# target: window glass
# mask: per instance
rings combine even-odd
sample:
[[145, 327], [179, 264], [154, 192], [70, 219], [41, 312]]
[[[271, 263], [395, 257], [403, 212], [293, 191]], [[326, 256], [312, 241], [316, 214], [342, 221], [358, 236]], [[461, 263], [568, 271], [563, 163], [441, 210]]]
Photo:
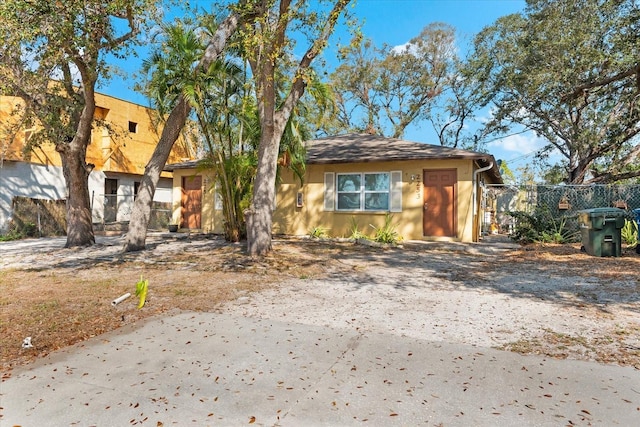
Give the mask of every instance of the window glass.
[[389, 173], [371, 173], [355, 174], [351, 173], [349, 174], [337, 174], [337, 210], [373, 210], [377, 211], [389, 209]]
[[337, 174], [337, 210], [361, 210], [361, 174]]
[[365, 193], [365, 210], [388, 210], [389, 200], [388, 193]]
[[365, 174], [365, 191], [383, 191], [388, 192], [389, 188], [389, 175], [386, 173], [373, 173], [369, 174]]
[[355, 191], [359, 192], [361, 185], [361, 174], [338, 174], [337, 178], [338, 182], [338, 191], [346, 191], [351, 192]]

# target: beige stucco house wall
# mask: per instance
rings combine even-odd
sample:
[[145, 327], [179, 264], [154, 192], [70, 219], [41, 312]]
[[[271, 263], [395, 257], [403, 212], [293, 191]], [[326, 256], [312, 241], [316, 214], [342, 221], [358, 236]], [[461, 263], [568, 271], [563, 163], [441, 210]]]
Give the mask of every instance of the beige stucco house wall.
[[206, 233], [219, 234], [224, 234], [223, 221], [223, 212], [219, 197], [216, 193], [215, 188], [215, 175], [210, 171], [202, 171], [198, 169], [195, 162], [187, 162], [185, 167], [173, 169], [172, 218], [172, 223], [177, 224], [181, 224], [183, 215], [182, 197], [183, 189], [182, 191], [183, 180], [196, 176], [202, 176], [201, 185], [202, 198], [201, 201], [202, 206], [201, 217], [201, 230]]
[[[442, 160], [414, 161], [401, 162], [357, 163], [326, 165], [308, 165], [304, 185], [300, 185], [299, 181], [291, 173], [283, 172], [283, 183], [278, 187], [276, 205], [273, 221], [273, 232], [280, 234], [305, 235], [313, 228], [319, 226], [327, 228], [332, 237], [349, 237], [352, 220], [356, 222], [363, 233], [373, 235], [376, 227], [383, 227], [386, 213], [391, 214], [398, 233], [406, 240], [421, 240], [427, 238], [431, 240], [448, 240], [473, 241], [472, 177], [474, 168], [473, 161], [467, 160]], [[399, 172], [402, 180], [397, 184], [401, 193], [402, 209], [374, 211], [376, 212], [327, 210], [324, 208], [325, 188], [324, 178], [326, 173], [337, 174], [355, 172]], [[457, 170], [456, 207], [455, 211], [456, 237], [424, 236], [422, 226], [423, 198], [423, 182], [417, 177], [422, 176], [423, 169], [453, 169]], [[302, 194], [302, 207], [297, 207], [297, 192]]]
[[[481, 201], [481, 184], [486, 183], [497, 183], [501, 181], [496, 163], [490, 154], [473, 152], [367, 135], [348, 135], [309, 142], [306, 173], [302, 182], [291, 172], [285, 169], [281, 173], [282, 182], [277, 187], [273, 225], [273, 234], [306, 235], [315, 227], [325, 227], [333, 237], [349, 237], [352, 221], [356, 222], [361, 232], [373, 236], [376, 227], [383, 227], [386, 214], [391, 214], [398, 233], [406, 240], [445, 240], [469, 242], [477, 241], [480, 235]], [[453, 195], [452, 208], [454, 232], [446, 236], [424, 235], [425, 193], [423, 178], [425, 171], [454, 170], [456, 178]], [[384, 174], [389, 179], [388, 204], [384, 210], [340, 210], [337, 205], [336, 178], [341, 174]], [[209, 233], [223, 233], [223, 213], [214, 190], [214, 177], [210, 173], [202, 181], [202, 231]], [[179, 222], [181, 209], [180, 198], [183, 177], [198, 175], [195, 162], [168, 166], [174, 172], [174, 221]]]

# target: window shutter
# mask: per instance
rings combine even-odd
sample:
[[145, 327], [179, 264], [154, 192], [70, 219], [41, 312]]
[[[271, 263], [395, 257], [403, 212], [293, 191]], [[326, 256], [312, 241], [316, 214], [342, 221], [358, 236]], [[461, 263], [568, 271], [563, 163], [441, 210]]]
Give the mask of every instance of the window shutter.
[[334, 172], [326, 172], [324, 175], [324, 211], [333, 211], [335, 207], [335, 187]]
[[218, 182], [216, 182], [214, 188], [214, 210], [223, 210], [223, 203], [222, 196], [220, 192], [220, 186]]
[[390, 212], [402, 212], [402, 171], [391, 171], [390, 190]]

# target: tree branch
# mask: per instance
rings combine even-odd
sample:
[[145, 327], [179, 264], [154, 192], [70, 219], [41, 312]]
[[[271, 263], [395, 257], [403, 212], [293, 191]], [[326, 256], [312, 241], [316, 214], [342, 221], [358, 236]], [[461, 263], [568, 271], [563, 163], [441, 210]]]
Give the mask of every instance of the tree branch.
[[[566, 102], [578, 98], [586, 91], [593, 88], [604, 86], [614, 82], [619, 81], [636, 74], [638, 83], [640, 84], [640, 63], [639, 63], [629, 69], [621, 72], [615, 75], [599, 80], [583, 84], [578, 86], [571, 92], [562, 96], [561, 101]], [[640, 90], [639, 86], [638, 90]]]
[[338, 0], [335, 4], [320, 35], [309, 48], [300, 61], [294, 79], [291, 89], [280, 111], [280, 117], [288, 117], [299, 99], [304, 93], [306, 85], [304, 74], [312, 62], [323, 49], [329, 37], [333, 31], [337, 21], [345, 7], [349, 4], [351, 0]]

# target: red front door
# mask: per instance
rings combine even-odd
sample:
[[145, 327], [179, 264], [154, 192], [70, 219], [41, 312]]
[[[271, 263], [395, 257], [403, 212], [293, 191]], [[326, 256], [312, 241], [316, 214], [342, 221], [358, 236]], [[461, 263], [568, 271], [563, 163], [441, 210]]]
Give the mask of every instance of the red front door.
[[456, 237], [456, 223], [455, 219], [456, 209], [456, 191], [457, 174], [455, 169], [439, 169], [435, 170], [424, 170], [423, 173], [423, 236], [452, 237]]
[[182, 198], [181, 202], [182, 208], [182, 219], [181, 228], [197, 229], [201, 228], [202, 193], [202, 180], [201, 176], [197, 176], [193, 177], [182, 177]]

